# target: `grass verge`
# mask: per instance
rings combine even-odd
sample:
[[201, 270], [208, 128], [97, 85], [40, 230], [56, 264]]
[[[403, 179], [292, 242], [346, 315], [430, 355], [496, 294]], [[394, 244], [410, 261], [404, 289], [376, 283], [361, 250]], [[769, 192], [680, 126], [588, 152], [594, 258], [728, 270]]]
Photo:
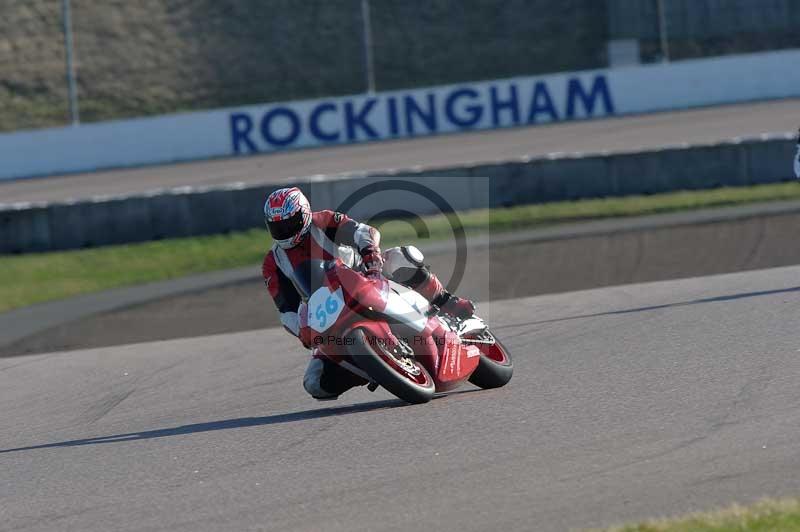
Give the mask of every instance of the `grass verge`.
[[[271, 242], [264, 229], [226, 235], [186, 238], [72, 251], [0, 257], [0, 312], [37, 303], [118, 287], [169, 279], [197, 273], [253, 265], [255, 272]], [[457, 214], [467, 232], [507, 231], [574, 221], [652, 214], [749, 203], [793, 199], [800, 199], [800, 186], [796, 183], [781, 184], [640, 196], [574, 201], [465, 212]], [[385, 246], [418, 240], [414, 228], [402, 221], [390, 221], [380, 225]], [[431, 239], [445, 238], [451, 234], [450, 224], [444, 215], [428, 217], [423, 220]]]
[[769, 500], [767, 499], [750, 506], [743, 506], [735, 505], [725, 509], [708, 512], [691, 514], [680, 518], [651, 520], [637, 524], [609, 528], [604, 532], [721, 532], [725, 531], [748, 532], [789, 532], [800, 531], [800, 499]]

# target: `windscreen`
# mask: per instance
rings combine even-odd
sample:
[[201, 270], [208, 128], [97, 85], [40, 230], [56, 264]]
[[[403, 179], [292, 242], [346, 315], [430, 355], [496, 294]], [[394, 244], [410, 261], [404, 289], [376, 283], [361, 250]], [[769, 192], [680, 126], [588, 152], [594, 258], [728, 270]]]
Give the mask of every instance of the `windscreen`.
[[302, 298], [306, 300], [320, 287], [325, 285], [325, 272], [328, 267], [332, 265], [332, 261], [325, 261], [317, 259], [309, 259], [299, 264], [294, 270], [294, 283]]

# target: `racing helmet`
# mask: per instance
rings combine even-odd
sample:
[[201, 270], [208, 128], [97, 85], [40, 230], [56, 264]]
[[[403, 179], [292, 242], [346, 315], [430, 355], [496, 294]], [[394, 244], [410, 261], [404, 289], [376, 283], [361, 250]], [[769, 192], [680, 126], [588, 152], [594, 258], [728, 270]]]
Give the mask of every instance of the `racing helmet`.
[[297, 246], [301, 242], [308, 231], [312, 220], [312, 213], [309, 201], [298, 187], [277, 189], [269, 195], [264, 205], [265, 223], [275, 243], [282, 248], [287, 249]]

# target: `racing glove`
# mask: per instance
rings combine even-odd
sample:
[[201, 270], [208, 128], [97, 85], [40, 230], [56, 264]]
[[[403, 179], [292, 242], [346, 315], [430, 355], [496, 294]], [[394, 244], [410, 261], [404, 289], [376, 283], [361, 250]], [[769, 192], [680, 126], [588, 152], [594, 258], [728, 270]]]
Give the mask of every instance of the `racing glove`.
[[380, 274], [384, 262], [379, 248], [372, 248], [363, 250], [361, 253], [365, 271], [369, 275], [375, 275]]

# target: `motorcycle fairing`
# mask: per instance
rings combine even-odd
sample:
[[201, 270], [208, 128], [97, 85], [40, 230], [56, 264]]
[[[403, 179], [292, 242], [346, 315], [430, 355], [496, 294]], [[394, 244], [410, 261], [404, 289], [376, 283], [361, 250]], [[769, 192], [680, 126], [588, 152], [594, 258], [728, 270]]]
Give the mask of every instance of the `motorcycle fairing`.
[[394, 291], [390, 289], [386, 295], [385, 307], [381, 312], [393, 322], [404, 325], [416, 333], [422, 332], [427, 324], [428, 318], [420, 309], [418, 305]]
[[440, 363], [435, 378], [437, 386], [437, 391], [445, 391], [461, 384], [477, 367], [480, 357], [480, 352], [474, 345], [465, 345], [460, 342], [457, 333], [447, 330], [442, 337]]
[[317, 332], [321, 333], [324, 332], [336, 322], [345, 306], [343, 292], [341, 286], [334, 290], [326, 286], [322, 286], [315, 291], [309, 298], [307, 304], [306, 319], [307, 325]]

